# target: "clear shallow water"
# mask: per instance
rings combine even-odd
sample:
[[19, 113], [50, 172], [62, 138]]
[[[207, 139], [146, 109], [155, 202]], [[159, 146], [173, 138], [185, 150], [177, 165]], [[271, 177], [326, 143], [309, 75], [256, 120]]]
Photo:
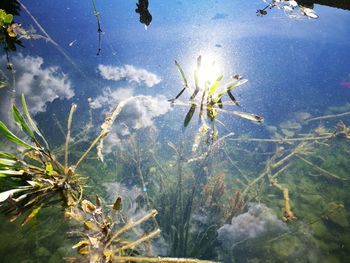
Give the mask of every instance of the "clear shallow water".
[[[96, 2], [101, 21], [101, 53], [96, 57], [98, 46], [97, 24], [90, 1], [22, 1], [56, 45], [44, 40], [23, 40], [24, 48], [19, 47], [16, 53], [10, 53], [16, 72], [16, 93], [26, 95], [30, 109], [51, 144], [58, 147], [64, 143], [67, 117], [71, 103], [76, 103], [78, 107], [73, 124], [73, 137], [79, 134], [86, 140], [96, 135], [104, 118], [119, 102], [132, 96], [145, 95], [147, 99], [128, 104], [122, 112], [105, 144], [106, 161], [100, 164], [93, 153], [80, 172], [90, 177], [91, 193], [98, 192], [105, 196], [117, 191], [106, 187], [117, 182], [129, 188], [136, 186], [149, 194], [152, 208], [158, 209], [159, 224], [164, 233], [156, 245], [160, 255], [183, 256], [233, 262], [343, 262], [349, 255], [350, 245], [347, 182], [330, 176], [328, 172], [349, 180], [349, 141], [341, 138], [311, 143], [312, 152], [301, 156], [319, 168], [312, 166], [298, 157], [289, 159], [250, 187], [250, 183], [271, 168], [268, 163], [275, 164], [294, 150], [301, 141], [290, 143], [242, 141], [242, 136], [261, 139], [298, 138], [310, 133], [317, 135], [316, 127], [322, 126], [329, 132], [335, 132], [338, 120], [348, 124], [349, 116], [307, 122], [312, 117], [348, 112], [350, 91], [346, 83], [350, 83], [349, 28], [350, 16], [347, 10], [314, 5], [319, 19], [290, 19], [280, 10], [272, 10], [264, 17], [257, 17], [255, 11], [266, 6], [264, 2], [228, 1], [151, 1], [149, 7], [153, 19], [147, 31], [139, 21], [134, 1]], [[218, 118], [225, 126], [218, 124], [220, 138], [233, 131], [234, 136], [229, 137], [212, 152], [206, 162], [188, 162], [192, 158], [200, 156], [208, 149], [204, 142], [194, 154], [192, 148], [198, 128], [196, 113], [188, 127], [183, 130], [183, 122], [189, 107], [170, 106], [166, 99], [174, 97], [183, 86], [173, 60], [179, 61], [191, 82], [194, 65], [199, 54], [211, 62], [215, 60], [217, 67], [224, 76], [224, 82], [228, 82], [231, 76], [238, 73], [250, 81], [233, 91], [242, 106], [228, 108], [265, 116], [264, 123], [260, 125], [229, 115], [219, 114]], [[6, 236], [1, 254], [11, 254], [14, 262], [49, 262], [61, 262], [54, 254], [69, 249], [68, 241], [61, 240], [63, 231], [53, 231], [53, 240], [57, 234], [57, 244], [46, 244], [38, 241], [38, 226], [16, 231], [30, 231], [31, 238], [23, 242], [29, 253], [16, 253], [14, 249], [23, 234]], [[291, 205], [297, 219], [286, 224], [282, 222], [284, 204], [282, 190], [270, 185], [270, 177], [286, 164], [291, 164], [278, 178], [278, 183], [289, 189]], [[238, 190], [244, 193], [245, 207], [230, 220], [227, 216], [231, 203], [230, 198]], [[12, 97], [7, 89], [1, 89], [1, 119], [9, 123], [8, 111]], [[23, 9], [16, 19], [25, 29], [32, 25], [40, 35], [45, 35]], [[173, 228], [177, 231], [188, 228], [188, 243], [179, 242]], [[89, 145], [83, 141], [72, 149], [72, 161]], [[135, 156], [140, 156], [140, 166], [146, 184], [140, 183]], [[1, 68], [6, 74], [6, 60], [4, 55], [1, 59]], [[177, 146], [181, 159], [169, 145], [169, 141]], [[7, 233], [8, 224], [2, 219], [2, 233]], [[192, 193], [194, 197], [191, 211], [186, 213]], [[224, 189], [214, 187], [221, 180], [225, 181]], [[36, 225], [46, 224], [43, 214]], [[336, 205], [344, 205], [343, 209], [332, 212]], [[186, 101], [192, 94], [186, 93], [180, 98]], [[90, 113], [93, 121], [89, 123]]]

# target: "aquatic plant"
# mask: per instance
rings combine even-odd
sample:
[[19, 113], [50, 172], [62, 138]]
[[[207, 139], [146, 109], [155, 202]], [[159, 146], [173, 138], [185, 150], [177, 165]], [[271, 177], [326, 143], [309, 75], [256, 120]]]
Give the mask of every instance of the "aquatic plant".
[[[238, 102], [232, 93], [232, 90], [241, 85], [242, 85], [248, 81], [237, 74], [231, 78], [234, 79], [223, 89], [220, 90], [219, 86], [223, 78], [223, 74], [218, 74], [217, 78], [213, 80], [208, 79], [200, 73], [202, 65], [202, 58], [200, 55], [197, 59], [197, 66], [194, 72], [194, 89], [189, 83], [183, 70], [177, 61], [174, 62], [181, 76], [183, 83], [183, 89], [173, 98], [168, 100], [174, 105], [183, 106], [190, 105], [190, 109], [186, 115], [184, 121], [184, 127], [188, 126], [195, 112], [196, 108], [199, 108], [199, 120], [202, 124], [200, 131], [204, 137], [211, 128], [211, 132], [207, 142], [216, 140], [218, 136], [218, 131], [215, 127], [215, 121], [219, 112], [225, 113], [233, 115], [256, 122], [263, 122], [263, 117], [253, 114], [237, 111], [224, 110], [223, 105], [232, 105], [239, 106]], [[193, 92], [188, 103], [180, 102], [178, 100], [185, 90]], [[222, 100], [226, 93], [232, 102], [227, 102]], [[206, 118], [202, 111], [206, 111]], [[209, 119], [210, 126], [208, 125], [207, 118]]]
[[10, 217], [11, 222], [24, 214], [23, 226], [35, 218], [42, 209], [54, 203], [61, 203], [66, 207], [65, 214], [66, 218], [78, 222], [81, 226], [78, 230], [72, 232], [83, 238], [72, 248], [78, 248], [79, 253], [88, 257], [89, 262], [118, 262], [122, 261], [145, 262], [211, 262], [192, 259], [157, 258], [147, 257], [139, 257], [133, 252], [136, 247], [161, 233], [158, 228], [132, 242], [125, 240], [121, 235], [157, 215], [157, 211], [153, 210], [135, 221], [129, 220], [126, 224], [122, 224], [113, 217], [120, 209], [122, 199], [118, 196], [112, 207], [112, 212], [104, 212], [105, 207], [100, 198], [96, 196], [96, 205], [84, 197], [83, 190], [87, 179], [75, 172], [77, 168], [91, 150], [103, 136], [99, 135], [80, 158], [75, 165], [69, 165], [68, 154], [72, 120], [76, 106], [72, 105], [68, 120], [66, 140], [64, 148], [64, 164], [60, 163], [52, 153], [47, 142], [29, 113], [25, 99], [22, 94], [22, 102], [23, 112], [22, 114], [14, 104], [12, 109], [13, 117], [17, 125], [29, 138], [30, 142], [19, 138], [13, 133], [0, 120], [0, 134], [11, 142], [25, 149], [21, 158], [9, 152], [0, 152], [0, 176], [7, 190], [0, 193], [1, 211]]
[[[42, 208], [54, 202], [63, 200], [64, 204], [71, 207], [81, 199], [83, 191], [84, 178], [76, 173], [73, 166], [68, 166], [68, 143], [66, 144], [65, 163], [63, 166], [51, 152], [48, 144], [36, 125], [29, 113], [24, 96], [22, 96], [22, 101], [23, 113], [20, 112], [14, 104], [12, 109], [13, 117], [17, 125], [30, 139], [30, 143], [26, 142], [15, 135], [6, 127], [4, 123], [0, 122], [0, 134], [5, 137], [10, 141], [25, 149], [22, 157], [16, 156], [10, 153], [5, 152], [1, 152], [0, 174], [10, 189], [1, 193], [1, 202], [7, 201], [4, 207], [4, 212], [10, 216], [10, 220], [13, 221], [23, 214], [27, 214], [22, 224], [26, 224], [36, 216]], [[70, 129], [71, 121], [75, 106], [73, 104], [68, 125], [67, 141], [70, 137]]]
[[100, 53], [101, 51], [101, 35], [103, 31], [102, 31], [100, 23], [100, 13], [101, 12], [97, 11], [96, 7], [95, 2], [94, 0], [91, 0], [92, 8], [93, 6], [94, 16], [96, 17], [97, 25], [98, 41], [98, 45], [97, 54], [96, 53], [97, 57]]
[[299, 18], [304, 17], [315, 19], [319, 17], [313, 9], [313, 4], [311, 5], [306, 5], [306, 3], [301, 3], [300, 5], [298, 0], [263, 0], [263, 1], [268, 4], [262, 9], [258, 9], [256, 13], [257, 13], [258, 16], [263, 16], [267, 15], [267, 9], [271, 9], [275, 8], [281, 10], [283, 10], [286, 15], [290, 18], [294, 18], [295, 19]]

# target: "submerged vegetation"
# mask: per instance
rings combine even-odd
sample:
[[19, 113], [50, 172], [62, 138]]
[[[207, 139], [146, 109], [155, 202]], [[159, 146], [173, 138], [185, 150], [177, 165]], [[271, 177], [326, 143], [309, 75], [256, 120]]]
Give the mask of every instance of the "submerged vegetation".
[[305, 17], [313, 19], [317, 19], [319, 17], [313, 9], [313, 4], [310, 5], [306, 0], [306, 2], [302, 1], [294, 0], [263, 0], [263, 1], [268, 4], [262, 9], [258, 9], [256, 13], [260, 16], [264, 16], [267, 15], [267, 10], [270, 10], [275, 8], [281, 10], [283, 10], [286, 15], [290, 18], [296, 19], [300, 18]]
[[[169, 100], [173, 105], [183, 106], [190, 105], [190, 109], [187, 114], [184, 120], [184, 127], [188, 126], [195, 112], [196, 108], [199, 108], [199, 121], [201, 125], [200, 131], [204, 137], [211, 128], [210, 136], [205, 140], [208, 142], [217, 140], [218, 135], [218, 131], [215, 126], [215, 121], [219, 112], [226, 113], [233, 115], [259, 123], [263, 121], [263, 117], [254, 114], [250, 114], [238, 111], [230, 111], [222, 109], [224, 105], [230, 105], [240, 106], [239, 103], [233, 95], [232, 90], [241, 85], [242, 85], [248, 81], [242, 78], [239, 74], [234, 75], [231, 82], [222, 90], [219, 89], [220, 82], [223, 78], [223, 74], [219, 74], [214, 81], [204, 74], [208, 74], [207, 70], [202, 71], [202, 67], [207, 67], [210, 65], [202, 65], [202, 58], [200, 55], [197, 59], [197, 66], [194, 72], [194, 87], [191, 87], [183, 70], [177, 61], [174, 62], [182, 78], [183, 84], [183, 88], [176, 96], [176, 97]], [[186, 90], [192, 93], [188, 103], [179, 102], [178, 100], [180, 97]], [[226, 93], [232, 102], [223, 101], [223, 97]], [[209, 120], [209, 125], [203, 112], [206, 111], [206, 115]], [[208, 70], [213, 70], [212, 68]]]
[[[51, 152], [48, 144], [29, 114], [24, 96], [22, 94], [22, 104], [24, 115], [13, 105], [12, 111], [14, 120], [18, 126], [30, 139], [30, 143], [19, 138], [8, 129], [4, 123], [0, 122], [0, 134], [12, 142], [25, 149], [22, 153], [23, 157], [18, 157], [8, 152], [1, 152], [0, 167], [0, 176], [3, 180], [2, 182], [9, 190], [0, 193], [1, 211], [9, 217], [11, 222], [25, 214], [22, 226], [34, 219], [42, 209], [58, 202], [64, 205], [66, 218], [81, 224], [81, 230], [71, 232], [83, 237], [73, 248], [78, 248], [79, 255], [87, 255], [89, 262], [111, 262], [130, 261], [155, 262], [163, 259], [159, 258], [136, 257], [139, 253], [136, 249], [139, 245], [160, 234], [160, 229], [156, 229], [132, 242], [120, 238], [126, 232], [133, 229], [147, 220], [156, 216], [157, 211], [153, 210], [135, 221], [129, 220], [125, 225], [122, 220], [116, 218], [121, 207], [121, 198], [118, 196], [112, 207], [113, 212], [106, 214], [101, 198], [96, 196], [96, 205], [84, 198], [83, 190], [85, 186], [85, 178], [76, 173], [76, 169], [92, 148], [101, 138], [105, 137], [105, 133], [97, 137], [75, 165], [69, 165], [68, 159], [70, 135], [72, 120], [76, 105], [72, 105], [68, 120], [68, 129], [66, 140], [64, 158], [64, 164], [60, 163]], [[199, 260], [176, 259], [166, 258], [163, 262], [203, 262]], [[41, 140], [45, 146], [40, 145]], [[70, 261], [75, 260], [70, 257]]]
[[[165, 103], [177, 107], [190, 107], [181, 125], [189, 131], [165, 138], [165, 143], [160, 144], [156, 126], [130, 127], [120, 118], [130, 105], [150, 104], [150, 96], [137, 95], [118, 101], [118, 105], [106, 116], [95, 139], [91, 140], [91, 134], [95, 132], [91, 107], [89, 111], [89, 123], [76, 135], [72, 125], [77, 106], [72, 104], [68, 118], [66, 132], [56, 117], [53, 125], [60, 128], [64, 144], [54, 147], [46, 139], [29, 112], [25, 96], [21, 97], [22, 107], [16, 107], [14, 96], [11, 101], [13, 122], [0, 121], [0, 212], [12, 222], [17, 222], [26, 230], [34, 224], [55, 233], [46, 233], [39, 237], [26, 236], [28, 244], [56, 235], [63, 237], [60, 226], [52, 230], [49, 221], [52, 217], [69, 228], [67, 235], [73, 245], [53, 257], [43, 243], [34, 251], [38, 262], [59, 262], [63, 259], [68, 262], [185, 262], [189, 263], [232, 262], [280, 262], [303, 258], [308, 262], [329, 262], [346, 261], [349, 254], [350, 240], [347, 232], [350, 226], [348, 193], [350, 166], [348, 160], [350, 149], [349, 105], [328, 108], [324, 115], [315, 117], [306, 112], [299, 112], [280, 123], [259, 125], [259, 136], [252, 131], [241, 135], [229, 130], [219, 119], [224, 113], [262, 124], [262, 116], [230, 109], [241, 106], [233, 92], [248, 81], [236, 73], [222, 88], [223, 76], [220, 72], [211, 76], [207, 72], [215, 72], [213, 63], [206, 65], [199, 55], [191, 82], [177, 60], [175, 65], [180, 74], [183, 88], [176, 96]], [[8, 51], [14, 51], [22, 39], [45, 39], [52, 44], [75, 66], [74, 62], [46, 32], [20, 1], [15, 1], [34, 21], [44, 36], [36, 34], [34, 29], [25, 30], [13, 21], [13, 16], [0, 8], [0, 44]], [[306, 16], [310, 18], [318, 18], [313, 10], [294, 1], [273, 1], [256, 13], [266, 15], [267, 9], [280, 8], [290, 17]], [[0, 69], [0, 89], [9, 89], [15, 94], [15, 70], [7, 55], [8, 66], [12, 74], [12, 80]], [[140, 22], [148, 26], [152, 20], [147, 1], [139, 0], [135, 11], [140, 14]], [[100, 14], [91, 0], [98, 27], [99, 41], [97, 55], [101, 50], [101, 37]], [[109, 141], [108, 136], [115, 135], [113, 128], [118, 122], [119, 139]], [[198, 112], [198, 129], [190, 130], [196, 111]], [[179, 100], [186, 92], [190, 93], [188, 102]], [[136, 118], [133, 112], [127, 118]], [[178, 126], [170, 125], [175, 131]]]

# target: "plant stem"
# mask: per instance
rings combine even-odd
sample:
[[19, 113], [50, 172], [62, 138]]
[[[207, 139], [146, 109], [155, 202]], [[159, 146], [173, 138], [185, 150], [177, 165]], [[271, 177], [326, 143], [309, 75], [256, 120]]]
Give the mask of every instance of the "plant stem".
[[160, 234], [160, 229], [157, 229], [155, 230], [143, 237], [135, 241], [123, 246], [119, 248], [112, 252], [117, 253], [124, 250], [129, 249], [133, 249], [139, 245], [140, 244]]
[[329, 119], [342, 117], [350, 115], [350, 112], [346, 112], [344, 113], [336, 114], [328, 115], [312, 118], [305, 120], [308, 122], [320, 120], [324, 120]]
[[107, 242], [105, 247], [107, 247], [118, 237], [125, 232], [134, 227], [148, 220], [149, 218], [154, 217], [157, 215], [157, 211], [155, 210], [151, 210], [150, 212], [140, 219], [136, 221], [133, 221], [131, 220], [121, 228], [112, 236], [108, 242]]
[[74, 104], [72, 104], [69, 115], [68, 119], [67, 132], [65, 146], [64, 163], [64, 168], [65, 172], [67, 172], [68, 164], [68, 149], [70, 137], [71, 129], [72, 120], [74, 111], [76, 110], [76, 105]]
[[307, 164], [309, 165], [320, 172], [332, 178], [339, 180], [345, 181], [349, 181], [350, 179], [342, 178], [322, 168], [316, 165], [315, 165], [301, 156], [299, 155], [297, 155], [297, 157]]
[[83, 160], [91, 150], [100, 140], [106, 136], [106, 133], [103, 131], [101, 131], [101, 132], [95, 140], [93, 141], [88, 149], [81, 157], [75, 165], [75, 170]]

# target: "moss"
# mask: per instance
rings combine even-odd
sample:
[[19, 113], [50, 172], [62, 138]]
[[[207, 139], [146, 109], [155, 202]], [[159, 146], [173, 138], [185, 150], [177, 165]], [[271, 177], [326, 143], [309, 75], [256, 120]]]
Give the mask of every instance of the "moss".
[[322, 263], [340, 263], [343, 261], [340, 261], [336, 255], [328, 255], [324, 257], [322, 257], [321, 262]]
[[315, 236], [319, 238], [324, 239], [326, 237], [331, 238], [331, 236], [328, 229], [327, 228], [323, 223], [324, 222], [320, 221], [311, 225], [310, 226]]
[[302, 244], [301, 242], [297, 237], [293, 236], [288, 236], [290, 237], [284, 239], [280, 241], [276, 241], [272, 246], [271, 252], [275, 255], [277, 262], [282, 262], [280, 260], [286, 259], [290, 256], [303, 245]]
[[[347, 214], [345, 210], [346, 209], [338, 209], [337, 211], [327, 216], [327, 219], [331, 222], [343, 228], [345, 228], [349, 226], [349, 223]], [[333, 207], [337, 205], [338, 204], [332, 203], [331, 203], [327, 206], [332, 207]]]

